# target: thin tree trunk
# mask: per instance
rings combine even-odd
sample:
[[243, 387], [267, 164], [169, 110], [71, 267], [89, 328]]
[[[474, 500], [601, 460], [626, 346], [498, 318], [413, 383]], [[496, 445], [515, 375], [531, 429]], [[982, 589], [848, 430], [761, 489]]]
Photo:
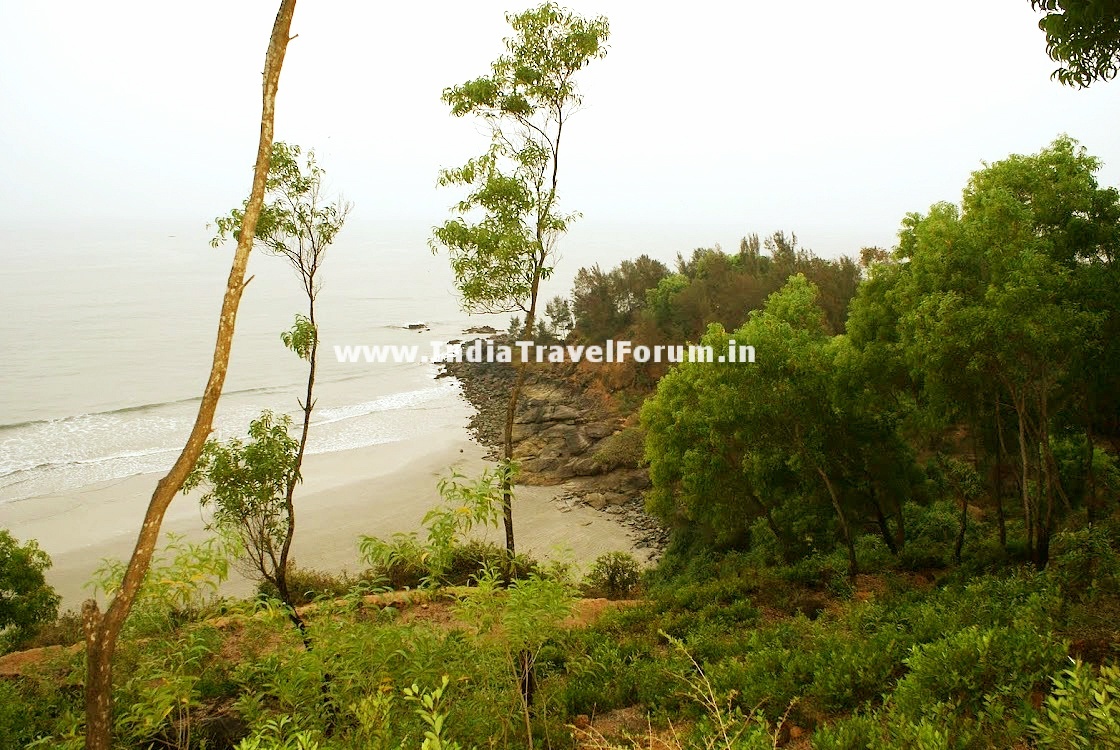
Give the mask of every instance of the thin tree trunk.
[[1025, 420], [1023, 412], [1025, 408], [1024, 400], [1013, 396], [1018, 422], [1019, 449], [1021, 466], [1021, 489], [1027, 547], [1028, 554], [1033, 562], [1038, 562], [1036, 548], [1034, 542], [1034, 522], [1031, 506], [1029, 488], [1029, 466], [1027, 449]]
[[1087, 520], [1091, 524], [1097, 520], [1097, 492], [1094, 462], [1095, 451], [1091, 423], [1087, 422], [1086, 427], [1087, 456], [1086, 489]]
[[1053, 521], [1054, 496], [1049, 469], [1045, 460], [1045, 451], [1043, 443], [1043, 435], [1039, 433], [1034, 449], [1037, 458], [1036, 475], [1039, 488], [1045, 499], [1045, 514], [1041, 522], [1036, 524], [1036, 531], [1038, 555], [1038, 564], [1043, 567], [1047, 564], [1048, 560], [1049, 539]]
[[961, 510], [958, 533], [954, 548], [954, 561], [959, 564], [961, 561], [961, 556], [967, 530], [968, 516], [968, 505], [967, 498], [963, 492], [958, 491], [961, 506]]
[[149, 567], [166, 510], [196, 464], [212, 428], [213, 418], [226, 376], [239, 303], [246, 284], [245, 275], [257, 223], [263, 203], [274, 129], [275, 102], [280, 74], [287, 47], [296, 0], [282, 0], [275, 20], [264, 64], [261, 128], [252, 186], [222, 305], [211, 369], [193, 428], [181, 453], [168, 473], [156, 485], [121, 585], [103, 615], [95, 599], [86, 600], [81, 609], [87, 649], [87, 672], [85, 690], [86, 729], [85, 747], [89, 750], [109, 750], [111, 745], [112, 685], [112, 661], [120, 633]]
[[834, 488], [828, 476], [820, 467], [816, 467], [818, 473], [824, 482], [839, 520], [847, 549], [849, 560], [849, 577], [854, 581], [858, 573], [858, 565], [853, 542], [848, 523]]
[[309, 364], [305, 396], [301, 404], [303, 415], [301, 433], [293, 473], [287, 484], [285, 498], [285, 510], [287, 517], [287, 528], [277, 568], [277, 588], [281, 598], [289, 610], [289, 617], [300, 631], [306, 648], [310, 651], [311, 645], [306, 629], [306, 624], [296, 610], [293, 598], [287, 584], [288, 561], [296, 527], [296, 518], [294, 504], [294, 494], [299, 478], [308, 439], [312, 411], [314, 406], [313, 395], [317, 366], [318, 333], [316, 328], [314, 298], [309, 291], [309, 319], [313, 334], [308, 360]]
[[899, 549], [890, 531], [888, 522], [885, 514], [880, 504], [874, 487], [874, 483], [870, 482], [870, 497], [875, 509], [877, 523], [885, 543], [892, 554], [897, 557], [899, 553]]
[[[513, 571], [513, 560], [515, 553], [515, 541], [512, 511], [513, 487], [513, 476], [512, 469], [513, 447], [512, 435], [517, 406], [527, 373], [527, 362], [519, 358], [516, 376], [507, 404], [506, 417], [503, 432], [503, 457], [505, 464], [503, 468], [501, 482], [503, 519], [506, 541], [507, 565], [507, 578], [511, 578]], [[523, 340], [531, 340], [535, 322], [540, 280], [539, 273], [534, 279], [531, 291], [530, 304], [523, 331]]]
[[1002, 497], [1003, 484], [1002, 480], [1003, 474], [1003, 439], [998, 397], [995, 401], [995, 415], [997, 431], [995, 470], [993, 481], [993, 492], [996, 508], [999, 540], [1001, 548], [1006, 548], [1006, 523]]

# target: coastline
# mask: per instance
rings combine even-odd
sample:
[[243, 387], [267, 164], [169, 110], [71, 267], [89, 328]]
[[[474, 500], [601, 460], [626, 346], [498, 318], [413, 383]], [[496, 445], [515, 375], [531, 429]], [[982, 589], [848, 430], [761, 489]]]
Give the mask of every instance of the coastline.
[[[305, 481], [297, 493], [297, 528], [292, 557], [301, 567], [357, 571], [361, 568], [357, 547], [358, 535], [388, 536], [397, 532], [421, 531], [420, 520], [438, 502], [437, 481], [454, 470], [472, 476], [489, 465], [486, 447], [472, 440], [465, 423], [474, 409], [464, 401], [462, 413], [448, 414], [423, 435], [400, 441], [307, 456], [304, 466]], [[63, 493], [42, 495], [3, 505], [4, 525], [20, 540], [35, 539], [54, 561], [46, 577], [62, 598], [62, 610], [77, 608], [89, 594], [85, 586], [103, 558], [128, 558], [152, 490], [163, 471], [104, 482]], [[561, 497], [561, 487], [517, 486], [514, 509], [518, 549], [541, 558], [559, 558], [585, 565], [602, 553], [615, 550], [637, 551], [630, 530], [611, 516]], [[191, 540], [206, 538], [205, 523], [195, 494], [177, 497], [167, 512], [160, 539], [166, 541], [168, 534], [179, 534]], [[250, 594], [254, 585], [231, 569], [231, 575], [218, 592], [233, 596]], [[491, 529], [481, 536], [501, 542], [501, 529]]]

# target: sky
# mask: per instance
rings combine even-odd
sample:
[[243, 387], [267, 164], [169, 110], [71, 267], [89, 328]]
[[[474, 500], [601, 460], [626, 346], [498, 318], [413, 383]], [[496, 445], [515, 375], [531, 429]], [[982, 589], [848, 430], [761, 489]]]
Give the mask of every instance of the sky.
[[[893, 246], [902, 216], [942, 200], [957, 201], [970, 173], [1011, 153], [1034, 153], [1065, 132], [1103, 160], [1101, 183], [1120, 185], [1120, 80], [1080, 91], [1057, 84], [1029, 0], [875, 1], [839, 3], [833, 0], [654, 3], [613, 0], [572, 0], [567, 7], [611, 21], [610, 53], [580, 73], [585, 107], [569, 124], [561, 177], [563, 208], [582, 212], [586, 239], [595, 227], [694, 227], [698, 238], [728, 245], [747, 232], [795, 231], [804, 245], [830, 258], [868, 245]], [[29, 227], [87, 222], [150, 224], [204, 223], [241, 201], [248, 190], [259, 125], [260, 73], [276, 0], [194, 0], [188, 3], [123, 0], [113, 3], [0, 0], [0, 225]], [[504, 1], [398, 3], [340, 0], [301, 1], [279, 87], [276, 137], [315, 149], [333, 188], [355, 204], [351, 222], [372, 231], [395, 222], [435, 225], [445, 219], [456, 195], [435, 185], [438, 171], [484, 151], [488, 140], [479, 125], [451, 116], [439, 96], [445, 87], [486, 73], [508, 32], [503, 12], [528, 7]]]

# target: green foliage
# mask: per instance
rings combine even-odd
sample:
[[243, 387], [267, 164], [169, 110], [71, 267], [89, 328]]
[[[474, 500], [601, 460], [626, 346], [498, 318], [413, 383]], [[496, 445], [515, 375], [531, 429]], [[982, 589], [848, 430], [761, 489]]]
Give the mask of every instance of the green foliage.
[[1041, 716], [1033, 721], [1032, 730], [1038, 747], [1055, 750], [1088, 750], [1092, 748], [1120, 747], [1120, 666], [1102, 666], [1096, 674], [1092, 667], [1076, 660], [1071, 667], [1063, 670], [1053, 678], [1052, 689], [1043, 706]]
[[280, 333], [283, 344], [297, 355], [300, 359], [309, 360], [312, 352], [318, 342], [318, 333], [316, 327], [307, 316], [297, 313], [293, 326], [290, 330]]
[[641, 576], [640, 565], [633, 555], [627, 552], [615, 551], [598, 556], [592, 565], [587, 575], [585, 583], [585, 591], [594, 595], [604, 596], [611, 599], [628, 598], [640, 584]]
[[[271, 254], [284, 258], [300, 276], [306, 294], [313, 299], [318, 291], [318, 273], [326, 250], [342, 229], [351, 206], [342, 199], [328, 202], [322, 193], [325, 171], [318, 165], [313, 149], [304, 156], [301, 146], [277, 141], [272, 144], [271, 160], [266, 186], [265, 202], [257, 225], [255, 241]], [[232, 210], [228, 216], [216, 218], [217, 235], [210, 242], [216, 247], [227, 238], [238, 239], [244, 212], [244, 208]]]
[[212, 439], [206, 443], [198, 462], [183, 485], [184, 494], [200, 486], [207, 488], [199, 502], [213, 512], [212, 527], [237, 540], [240, 548], [239, 557], [249, 574], [261, 580], [276, 583], [289, 530], [289, 517], [286, 494], [289, 483], [298, 477], [298, 441], [289, 434], [292, 419], [286, 415], [276, 416], [265, 410], [259, 418], [250, 423], [247, 442], [235, 437], [224, 445]]
[[899, 710], [914, 718], [936, 718], [933, 712], [937, 706], [944, 705], [954, 714], [979, 715], [995, 700], [1011, 704], [1022, 701], [1032, 688], [1044, 684], [1047, 676], [1056, 670], [1068, 651], [1065, 644], [1040, 634], [1035, 628], [1026, 626], [990, 627], [971, 626], [929, 644], [918, 646], [906, 661], [909, 672], [899, 683], [893, 697]]
[[[438, 489], [443, 502], [429, 511], [422, 521], [426, 531], [426, 540], [422, 543], [415, 532], [394, 534], [389, 541], [363, 535], [359, 541], [359, 550], [374, 574], [386, 577], [392, 587], [414, 586], [424, 582], [435, 584], [442, 580], [454, 564], [462, 568], [463, 556], [459, 550], [474, 527], [497, 527], [500, 502], [499, 474], [486, 469], [477, 479], [470, 481], [456, 473], [439, 481]], [[485, 553], [480, 564], [487, 562]]]
[[6, 529], [0, 529], [0, 653], [18, 646], [33, 636], [41, 625], [54, 619], [57, 614], [60, 598], [51, 586], [46, 582], [44, 572], [51, 567], [51, 559], [32, 539], [21, 545]]
[[1056, 534], [1051, 543], [1051, 559], [1046, 573], [1056, 581], [1064, 599], [1071, 602], [1093, 602], [1105, 596], [1115, 596], [1120, 593], [1120, 558], [1104, 528], [1096, 526], [1074, 531]]
[[900, 563], [904, 568], [915, 570], [945, 567], [949, 561], [952, 548], [959, 529], [959, 510], [948, 501], [939, 501], [926, 506], [921, 506], [915, 503], [907, 503], [903, 505], [903, 514], [905, 518], [908, 539], [899, 556]]
[[1031, 0], [1032, 8], [1046, 12], [1038, 27], [1046, 33], [1047, 55], [1060, 66], [1051, 76], [1064, 84], [1084, 88], [1096, 81], [1106, 81], [1115, 77], [1120, 69], [1120, 23], [1117, 18], [1115, 5], [1105, 0]]
[[[302, 606], [321, 599], [329, 600], [338, 599], [357, 593], [373, 593], [377, 588], [377, 581], [368, 575], [354, 576], [344, 572], [338, 574], [321, 570], [300, 567], [292, 560], [288, 571], [286, 582], [294, 606]], [[258, 585], [258, 594], [264, 598], [280, 599], [280, 595], [274, 584], [262, 580]]]
[[556, 296], [548, 302], [545, 308], [545, 314], [548, 319], [548, 324], [546, 331], [550, 337], [562, 339], [570, 332], [574, 324], [570, 305], [567, 299], [560, 296]]
[[319, 750], [320, 746], [312, 731], [299, 731], [294, 728], [292, 720], [287, 716], [281, 716], [275, 719], [268, 719], [261, 728], [250, 737], [244, 739], [236, 746], [235, 750]]
[[444, 723], [447, 716], [441, 712], [441, 704], [448, 687], [449, 680], [448, 675], [443, 675], [441, 686], [428, 690], [422, 690], [415, 684], [403, 690], [405, 699], [416, 706], [415, 711], [426, 726], [420, 750], [458, 750], [462, 747], [456, 742], [446, 740], [445, 735]]
[[551, 274], [551, 259], [556, 240], [575, 216], [558, 211], [557, 180], [562, 132], [569, 113], [582, 102], [575, 84], [575, 74], [592, 60], [605, 56], [608, 27], [605, 19], [586, 20], [549, 2], [523, 13], [506, 15], [515, 35], [505, 40], [506, 52], [491, 65], [491, 74], [445, 90], [442, 97], [456, 117], [476, 115], [491, 127], [491, 149], [460, 167], [441, 171], [440, 185], [466, 187], [469, 194], [454, 207], [458, 216], [433, 230], [432, 249], [446, 248], [465, 309], [493, 312], [536, 311], [536, 297], [540, 282]]
[[[221, 583], [227, 579], [229, 570], [229, 542], [219, 537], [210, 537], [199, 543], [193, 543], [178, 535], [168, 534], [164, 549], [155, 554], [135, 600], [125, 627], [126, 635], [136, 636], [169, 632], [181, 623], [198, 618], [213, 599]], [[105, 559], [95, 571], [88, 586], [95, 596], [101, 595], [110, 600], [115, 595], [123, 579], [126, 567], [122, 561]]]

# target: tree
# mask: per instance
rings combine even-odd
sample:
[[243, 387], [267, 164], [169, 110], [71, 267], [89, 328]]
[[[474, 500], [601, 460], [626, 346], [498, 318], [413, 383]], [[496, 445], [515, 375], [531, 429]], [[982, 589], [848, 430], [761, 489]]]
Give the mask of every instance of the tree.
[[291, 418], [287, 414], [275, 419], [271, 412], [266, 411], [249, 425], [248, 442], [235, 438], [224, 445], [214, 440], [208, 441], [195, 468], [184, 483], [183, 491], [187, 492], [204, 485], [208, 489], [199, 502], [213, 508], [213, 524], [221, 531], [231, 533], [239, 543], [250, 575], [273, 585], [289, 608], [289, 615], [297, 626], [303, 629], [303, 623], [296, 612], [284, 576], [292, 524], [287, 511], [286, 491], [298, 477], [299, 469], [297, 465], [299, 442], [290, 435]]
[[[557, 242], [576, 215], [560, 212], [558, 186], [562, 140], [568, 120], [582, 102], [574, 77], [588, 63], [605, 55], [609, 27], [605, 18], [585, 19], [550, 2], [521, 13], [506, 16], [515, 34], [505, 40], [506, 53], [492, 63], [490, 74], [444, 90], [442, 98], [456, 117], [477, 116], [490, 128], [490, 149], [460, 167], [441, 171], [439, 184], [467, 188], [469, 194], [453, 208], [458, 216], [433, 229], [432, 250], [447, 249], [464, 308], [469, 312], [524, 312], [522, 338], [530, 339], [535, 331], [540, 283], [551, 275]], [[512, 513], [512, 427], [528, 363], [521, 361], [508, 398], [503, 440], [502, 498], [507, 553], [511, 562], [515, 547]]]
[[853, 423], [837, 406], [834, 387], [836, 354], [825, 329], [824, 314], [815, 303], [817, 289], [800, 274], [767, 299], [766, 305], [731, 335], [714, 323], [702, 341], [716, 356], [729, 350], [732, 341], [752, 344], [761, 354], [756, 363], [686, 362], [662, 377], [655, 395], [646, 401], [641, 413], [652, 485], [646, 499], [649, 512], [666, 522], [698, 530], [701, 541], [717, 546], [747, 546], [753, 521], [763, 518], [790, 560], [810, 550], [800, 540], [816, 535], [826, 509], [831, 510], [842, 542], [848, 550], [851, 573], [855, 574], [854, 536], [845, 489], [853, 475], [850, 458], [855, 452], [846, 446]]
[[1063, 84], [1084, 88], [1096, 81], [1106, 81], [1115, 77], [1120, 69], [1120, 3], [1115, 0], [1031, 0], [1032, 9], [1046, 12], [1038, 25], [1046, 34], [1047, 53], [1060, 67], [1051, 75]]
[[242, 225], [245, 232], [237, 243], [222, 304], [211, 369], [195, 421], [184, 447], [168, 473], [156, 485], [121, 585], [103, 615], [96, 600], [87, 600], [82, 607], [83, 628], [85, 633], [87, 669], [85, 686], [86, 750], [109, 750], [111, 743], [112, 689], [112, 662], [119, 634], [148, 570], [166, 511], [194, 466], [212, 429], [213, 418], [226, 376], [238, 308], [246, 283], [245, 274], [254, 233], [264, 200], [274, 126], [275, 102], [280, 74], [289, 40], [296, 0], [281, 0], [265, 57], [263, 80], [261, 127], [252, 186]]
[[32, 539], [22, 545], [5, 529], [0, 529], [0, 647], [11, 647], [32, 636], [39, 625], [54, 619], [57, 615], [60, 598], [51, 586], [46, 583], [44, 572], [51, 567], [51, 558]]
[[1014, 155], [973, 174], [960, 205], [936, 204], [926, 216], [910, 215], [904, 223], [898, 255], [905, 264], [894, 293], [899, 306], [898, 339], [904, 359], [920, 381], [923, 400], [940, 416], [942, 429], [955, 422], [967, 423], [978, 437], [986, 422], [999, 455], [1014, 457], [1027, 551], [1036, 563], [1046, 563], [1049, 537], [1060, 514], [1072, 508], [1053, 454], [1053, 435], [1091, 423], [1083, 409], [1071, 416], [1069, 407], [1078, 397], [1089, 398], [1094, 388], [1073, 369], [1093, 359], [1103, 347], [1101, 333], [1110, 313], [1086, 292], [1085, 277], [1095, 275], [1100, 259], [1109, 256], [1118, 236], [1118, 192], [1098, 187], [1094, 174], [1100, 164], [1065, 136], [1035, 156]]
[[[294, 492], [299, 481], [315, 402], [314, 396], [319, 338], [316, 317], [316, 303], [321, 284], [319, 273], [327, 250], [343, 227], [352, 205], [340, 198], [329, 202], [323, 194], [323, 169], [318, 165], [312, 149], [301, 162], [302, 149], [298, 146], [276, 141], [272, 147], [265, 203], [256, 227], [255, 240], [270, 254], [283, 258], [298, 274], [307, 302], [307, 315], [297, 314], [292, 329], [281, 334], [283, 344], [308, 363], [305, 395], [298, 402], [303, 415], [300, 435], [291, 471], [287, 471], [283, 497], [284, 533], [273, 556], [260, 556], [261, 542], [246, 548], [252, 559], [261, 561], [257, 568], [267, 581], [274, 585], [297, 625], [303, 630], [303, 622], [296, 613], [287, 582], [289, 555], [296, 527]], [[233, 209], [228, 216], [216, 219], [218, 234], [212, 241], [213, 246], [229, 236], [239, 239], [245, 213], [245, 209]]]

